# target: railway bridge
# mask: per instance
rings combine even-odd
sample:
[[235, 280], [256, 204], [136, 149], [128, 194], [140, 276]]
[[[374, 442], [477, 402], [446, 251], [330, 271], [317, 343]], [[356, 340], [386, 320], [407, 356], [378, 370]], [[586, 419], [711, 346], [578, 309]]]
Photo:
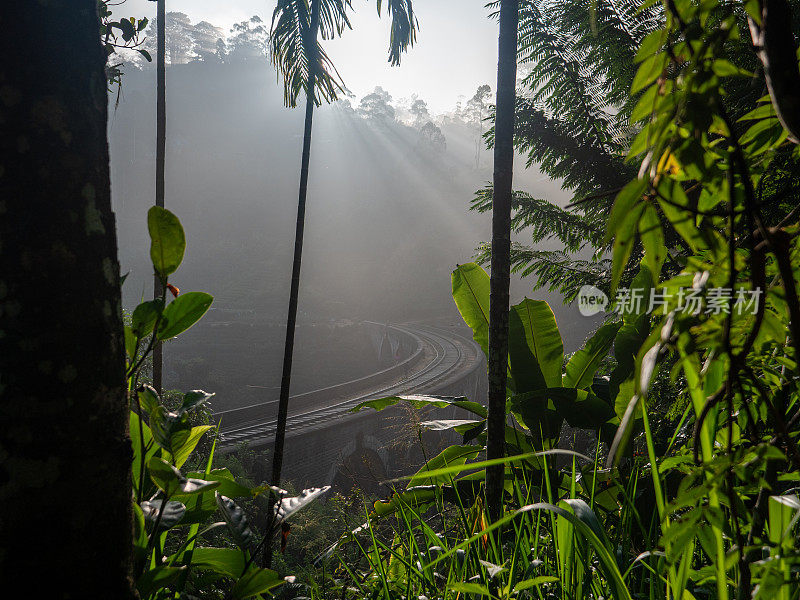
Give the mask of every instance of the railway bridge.
[[[393, 476], [406, 473], [420, 465], [443, 445], [455, 441], [445, 433], [420, 431], [421, 414], [401, 404], [378, 412], [367, 408], [354, 414], [351, 409], [364, 401], [390, 396], [415, 394], [462, 395], [485, 404], [486, 398], [485, 359], [479, 346], [461, 329], [415, 323], [381, 326], [384, 340], [411, 349], [407, 357], [373, 374], [355, 380], [290, 397], [283, 470], [286, 479], [300, 486], [329, 484], [340, 489], [347, 489], [355, 483], [365, 489], [377, 488], [379, 482]], [[249, 449], [267, 449], [273, 445], [276, 425], [277, 399], [216, 413], [215, 420], [222, 420], [221, 438], [218, 444], [221, 452], [232, 452], [245, 443]], [[427, 412], [425, 418], [466, 418], [458, 409], [435, 409]], [[267, 477], [266, 470], [258, 476]]]

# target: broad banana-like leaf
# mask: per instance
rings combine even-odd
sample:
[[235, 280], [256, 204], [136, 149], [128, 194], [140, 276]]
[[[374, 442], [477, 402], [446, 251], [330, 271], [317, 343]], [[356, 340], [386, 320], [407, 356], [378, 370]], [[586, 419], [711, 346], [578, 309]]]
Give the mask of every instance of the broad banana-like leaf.
[[454, 407], [461, 408], [478, 416], [485, 419], [488, 413], [486, 407], [476, 402], [469, 401], [464, 397], [441, 396], [425, 395], [411, 395], [407, 396], [392, 396], [368, 401], [361, 403], [349, 412], [357, 412], [364, 408], [372, 408], [379, 411], [403, 401], [408, 403], [418, 409], [428, 407], [445, 408]]
[[469, 263], [458, 266], [451, 275], [453, 299], [465, 323], [472, 329], [475, 342], [482, 348], [484, 354], [488, 357], [490, 281], [489, 276], [484, 269], [475, 263]]
[[586, 389], [592, 384], [595, 373], [601, 362], [607, 355], [622, 324], [618, 321], [601, 326], [579, 351], [574, 354], [567, 363], [566, 370], [563, 380], [563, 386], [581, 389]]
[[509, 316], [509, 352], [511, 372], [516, 392], [521, 393], [541, 389], [545, 387], [556, 387], [561, 385], [561, 371], [563, 360], [563, 342], [553, 313], [547, 302], [528, 299], [512, 307]]

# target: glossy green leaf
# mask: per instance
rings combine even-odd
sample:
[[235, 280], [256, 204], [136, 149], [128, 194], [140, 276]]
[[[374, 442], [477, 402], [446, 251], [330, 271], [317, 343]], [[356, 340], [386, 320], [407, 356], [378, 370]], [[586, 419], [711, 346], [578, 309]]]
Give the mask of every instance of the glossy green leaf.
[[582, 389], [588, 388], [592, 384], [595, 372], [604, 358], [608, 355], [616, 335], [622, 324], [621, 322], [613, 322], [602, 325], [578, 352], [573, 354], [567, 364], [563, 381], [564, 387], [572, 387]]
[[625, 217], [616, 231], [612, 251], [611, 293], [617, 292], [616, 291], [623, 273], [628, 265], [631, 254], [636, 241], [636, 235], [638, 222], [644, 207], [640, 204], [633, 208]]
[[152, 333], [154, 326], [159, 315], [162, 311], [164, 305], [162, 299], [156, 299], [151, 301], [140, 303], [134, 310], [132, 314], [132, 323], [131, 328], [134, 335], [139, 338], [145, 337]]
[[446, 448], [439, 454], [435, 457], [429, 460], [408, 482], [408, 487], [412, 487], [432, 484], [449, 482], [450, 477], [446, 476], [429, 476], [428, 473], [446, 467], [455, 465], [464, 464], [469, 460], [475, 459], [481, 450], [478, 446], [470, 445], [464, 446], [454, 445]]
[[161, 565], [147, 570], [136, 580], [136, 587], [140, 597], [145, 598], [149, 597], [159, 590], [167, 588], [178, 579], [187, 567], [174, 567]]
[[486, 407], [478, 403], [467, 400], [463, 397], [434, 396], [430, 395], [412, 395], [410, 396], [392, 396], [368, 401], [361, 403], [349, 411], [352, 412], [357, 412], [365, 408], [372, 408], [379, 411], [402, 402], [407, 402], [412, 406], [419, 409], [429, 407], [443, 408], [454, 407], [461, 408], [482, 418], [486, 418], [488, 413]]
[[136, 350], [137, 338], [130, 326], [124, 326], [124, 340], [127, 357], [131, 360], [135, 358]]
[[613, 240], [618, 230], [637, 206], [641, 203], [642, 197], [647, 188], [648, 183], [644, 180], [637, 179], [628, 183], [616, 196], [606, 227], [605, 241], [609, 241]]
[[146, 384], [137, 389], [137, 394], [140, 408], [144, 411], [145, 414], [149, 414], [156, 410], [160, 405], [160, 399], [157, 391], [151, 386]]
[[218, 481], [205, 481], [201, 479], [187, 478], [175, 467], [160, 457], [154, 456], [148, 462], [148, 471], [152, 480], [167, 496], [171, 496], [175, 494], [186, 495], [199, 494], [213, 490], [220, 485]]
[[652, 205], [646, 204], [639, 222], [639, 235], [645, 252], [643, 262], [649, 269], [654, 279], [657, 279], [666, 256], [666, 248], [664, 235], [658, 215]]
[[[211, 481], [219, 482], [219, 486], [217, 490], [220, 494], [232, 498], [242, 497], [245, 498], [251, 498], [267, 490], [268, 486], [264, 485], [251, 488], [236, 481], [229, 469], [225, 468], [211, 469], [208, 474], [199, 472], [191, 472], [187, 473], [187, 477]], [[216, 505], [214, 500], [214, 507]]]
[[549, 305], [544, 301], [526, 299], [521, 303], [511, 307], [509, 318], [509, 351], [511, 370], [517, 394], [550, 386], [559, 386], [561, 382], [561, 371], [563, 360], [563, 343], [554, 315]]
[[216, 492], [215, 495], [217, 504], [230, 531], [236, 544], [243, 550], [247, 550], [252, 545], [254, 538], [253, 532], [249, 526], [248, 520], [243, 510], [231, 499]]
[[245, 558], [241, 550], [234, 548], [197, 547], [193, 550], [192, 559], [192, 568], [202, 570], [208, 570], [231, 578], [236, 579], [242, 574], [245, 564]]
[[320, 488], [312, 488], [304, 489], [298, 496], [287, 497], [283, 491], [273, 487], [273, 491], [277, 493], [279, 497], [279, 501], [275, 507], [275, 512], [274, 533], [276, 533], [282, 523], [286, 521], [299, 511], [303, 509], [329, 491], [332, 486], [325, 486]]
[[189, 411], [194, 410], [199, 407], [208, 402], [215, 394], [206, 392], [202, 390], [191, 390], [185, 394], [180, 409], [182, 411]]
[[174, 337], [185, 331], [193, 325], [206, 313], [213, 301], [213, 296], [203, 292], [189, 292], [179, 296], [169, 303], [164, 310], [157, 334], [158, 340], [166, 340]]
[[157, 499], [150, 501], [143, 501], [141, 504], [141, 509], [145, 519], [153, 524], [158, 520], [159, 512], [161, 515], [159, 526], [159, 530], [167, 530], [175, 526], [182, 520], [186, 513], [186, 507], [183, 503], [171, 500], [167, 502], [162, 511], [163, 500]]
[[232, 597], [236, 600], [253, 597], [253, 596], [267, 592], [285, 583], [284, 579], [279, 576], [274, 570], [251, 567], [243, 576], [238, 579], [232, 590]]
[[187, 417], [183, 414], [170, 412], [160, 404], [150, 414], [150, 424], [153, 436], [156, 442], [167, 452], [171, 454], [177, 453], [187, 442], [192, 432], [192, 428]]
[[151, 240], [150, 257], [156, 273], [165, 281], [169, 274], [175, 272], [182, 262], [186, 246], [184, 230], [178, 218], [171, 212], [161, 207], [153, 206], [148, 210], [148, 228]]
[[663, 73], [668, 62], [668, 57], [666, 53], [658, 53], [647, 57], [642, 61], [633, 81], [631, 88], [631, 94], [635, 94], [651, 84]]
[[208, 425], [196, 426], [191, 428], [188, 435], [181, 445], [171, 444], [174, 454], [170, 452], [165, 458], [171, 461], [179, 468], [184, 464], [196, 447], [203, 435], [208, 431], [215, 428]]
[[488, 356], [488, 342], [490, 287], [490, 279], [485, 270], [475, 263], [467, 263], [454, 270], [451, 277], [452, 285], [452, 294], [457, 307], [466, 324], [472, 329], [475, 342], [479, 344], [486, 356]]
[[[143, 421], [134, 411], [130, 411], [129, 418], [129, 427], [132, 450], [133, 450], [132, 471], [132, 478], [134, 491], [137, 495], [139, 491], [139, 484], [143, 459], [145, 466], [158, 450], [160, 448], [153, 439], [152, 433], [146, 422]], [[145, 486], [149, 484], [145, 481]]]

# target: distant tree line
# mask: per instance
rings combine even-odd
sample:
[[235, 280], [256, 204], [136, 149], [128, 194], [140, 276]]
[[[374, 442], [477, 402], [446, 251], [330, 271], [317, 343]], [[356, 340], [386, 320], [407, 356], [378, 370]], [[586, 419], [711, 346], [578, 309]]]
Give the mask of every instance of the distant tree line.
[[[192, 62], [227, 62], [256, 60], [269, 57], [268, 38], [268, 28], [259, 16], [254, 15], [250, 19], [234, 24], [227, 36], [222, 28], [207, 21], [192, 23], [190, 17], [184, 13], [174, 11], [166, 13], [165, 19], [166, 37], [166, 59], [168, 64], [184, 64]], [[153, 19], [145, 32], [146, 37], [142, 44], [144, 49], [155, 54], [157, 19]]]

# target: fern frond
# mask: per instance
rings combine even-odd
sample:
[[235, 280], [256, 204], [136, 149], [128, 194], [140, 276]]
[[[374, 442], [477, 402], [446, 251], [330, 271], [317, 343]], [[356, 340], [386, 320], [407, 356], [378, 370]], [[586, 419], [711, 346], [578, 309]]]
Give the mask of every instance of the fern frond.
[[[601, 225], [593, 223], [584, 216], [573, 211], [566, 210], [546, 200], [536, 198], [522, 191], [514, 191], [512, 201], [512, 228], [516, 233], [528, 229], [531, 236], [531, 243], [535, 244], [545, 241], [555, 239], [562, 243], [567, 251], [575, 252], [587, 246], [597, 247], [602, 244], [604, 231]], [[479, 212], [488, 212], [492, 209], [493, 186], [489, 184], [476, 192], [470, 208]]]

